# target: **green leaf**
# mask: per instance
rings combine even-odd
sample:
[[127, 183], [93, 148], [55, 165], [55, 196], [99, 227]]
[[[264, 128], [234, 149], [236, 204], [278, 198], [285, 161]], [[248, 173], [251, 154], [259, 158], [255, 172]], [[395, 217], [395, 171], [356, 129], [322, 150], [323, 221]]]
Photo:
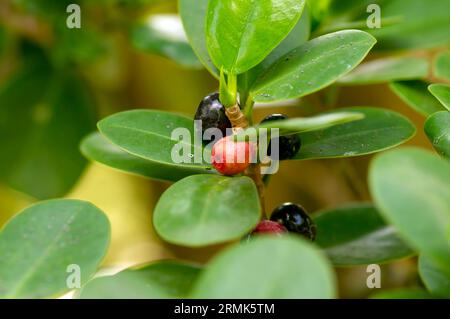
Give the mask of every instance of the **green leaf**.
[[391, 148], [407, 141], [415, 134], [415, 128], [411, 122], [403, 116], [395, 112], [386, 109], [365, 107], [352, 107], [348, 108], [340, 109], [341, 111], [356, 112], [360, 113], [364, 115], [364, 119], [331, 127], [326, 129], [310, 132], [301, 133], [302, 147], [294, 159], [307, 159], [349, 157], [369, 154]]
[[427, 88], [428, 84], [425, 82], [417, 80], [413, 81], [392, 82], [390, 85], [391, 90], [402, 100], [409, 106], [415, 110], [423, 115], [427, 116], [432, 114], [436, 112], [444, 110], [443, 106], [429, 93]]
[[301, 16], [305, 4], [305, 0], [237, 0], [233, 1], [223, 0], [209, 0], [206, 21], [206, 37], [207, 47], [214, 64], [219, 68], [223, 67], [225, 72], [238, 75], [245, 72], [260, 63], [289, 33], [294, 27]]
[[324, 256], [309, 243], [295, 236], [286, 236], [280, 237], [267, 235], [256, 238], [248, 243], [237, 245], [228, 249], [213, 259], [195, 284], [191, 297], [196, 298], [227, 298], [240, 299], [244, 298], [261, 299], [296, 298], [333, 298], [335, 294], [335, 280], [329, 263]]
[[428, 87], [428, 89], [441, 103], [449, 112], [450, 110], [450, 86], [445, 84], [433, 84]]
[[[324, 129], [337, 125], [363, 119], [365, 115], [355, 112], [330, 112], [330, 113], [307, 118], [293, 118], [285, 120], [279, 120], [262, 123], [255, 127], [251, 127], [236, 134], [235, 138], [237, 141], [255, 137], [256, 136], [270, 134], [270, 129], [274, 128], [279, 129], [279, 136], [283, 136], [297, 134], [301, 132], [305, 132]], [[266, 129], [264, 133], [259, 129]]]
[[405, 148], [384, 153], [374, 159], [371, 165], [369, 175], [369, 183], [372, 195], [378, 208], [383, 215], [397, 230], [406, 241], [450, 273], [450, 241], [447, 234], [450, 223], [450, 163], [426, 151], [413, 148]]
[[67, 281], [70, 274], [74, 274], [74, 270], [68, 266], [78, 265], [81, 272], [81, 283], [85, 283], [94, 273], [106, 253], [110, 238], [110, 227], [107, 217], [97, 208], [90, 203], [76, 200], [52, 200], [39, 203], [24, 210], [11, 219], [4, 227], [0, 233], [0, 294], [0, 298], [44, 298], [61, 294], [68, 290]]
[[164, 192], [155, 208], [153, 219], [154, 226], [159, 235], [168, 242], [185, 246], [195, 247], [209, 245], [237, 239], [249, 232], [258, 222], [261, 213], [257, 190], [252, 180], [247, 177], [228, 177], [212, 175], [196, 175], [185, 178], [176, 183]]
[[198, 58], [209, 72], [218, 79], [219, 77], [219, 71], [214, 65], [209, 55], [206, 44], [205, 30], [206, 26], [206, 15], [208, 4], [208, 0], [178, 0], [178, 10], [189, 42]]
[[360, 65], [351, 72], [338, 81], [340, 84], [351, 85], [359, 85], [374, 84], [392, 81], [407, 80], [421, 78], [425, 78], [428, 74], [429, 65], [427, 60], [422, 58], [406, 57], [402, 57], [400, 58], [389, 58], [371, 61]]
[[331, 84], [339, 78], [349, 72], [363, 60], [376, 41], [373, 37], [363, 31], [353, 30], [346, 30], [325, 35], [307, 42], [278, 59], [266, 72], [259, 77], [250, 92], [255, 101], [262, 102], [266, 102], [284, 100], [292, 98], [297, 98], [317, 91]]
[[194, 281], [200, 272], [200, 268], [190, 265], [179, 263], [172, 261], [161, 261], [135, 269], [129, 269], [122, 271], [115, 275], [95, 278], [87, 283], [82, 289], [79, 297], [82, 299], [162, 299], [185, 298], [188, 294]]
[[20, 191], [41, 199], [62, 196], [68, 192], [77, 180], [85, 167], [86, 161], [78, 150], [78, 145], [81, 139], [95, 128], [95, 112], [93, 100], [83, 82], [72, 73], [55, 73], [46, 60], [40, 58], [30, 59], [29, 63], [19, 73], [14, 75], [0, 90], [0, 144], [2, 148], [2, 156], [0, 156], [0, 180]]
[[316, 130], [324, 129], [333, 126], [341, 124], [360, 120], [364, 118], [363, 114], [355, 112], [333, 112], [326, 114], [320, 115], [308, 118], [295, 118], [284, 120], [276, 121], [272, 121], [260, 124], [257, 128], [279, 128], [280, 132], [280, 136], [287, 135]]
[[287, 36], [260, 64], [264, 69], [266, 69], [281, 57], [289, 52], [294, 49], [308, 41], [310, 34], [310, 19], [308, 10], [306, 5], [301, 16], [297, 23], [291, 31]]
[[177, 15], [171, 14], [150, 15], [146, 20], [138, 23], [131, 29], [131, 37], [134, 47], [143, 51], [160, 55], [170, 59], [185, 67], [200, 68], [201, 64], [197, 58], [189, 44], [180, 19]]
[[450, 159], [450, 113], [447, 111], [443, 111], [432, 114], [425, 123], [424, 129], [427, 136], [433, 145], [433, 146], [438, 153], [445, 158]]
[[[181, 164], [176, 164], [172, 157], [172, 151], [176, 145], [184, 147], [190, 152], [182, 155], [197, 154], [202, 155], [203, 150], [200, 140], [197, 144], [192, 142], [195, 136], [193, 120], [183, 116], [167, 112], [152, 110], [132, 110], [115, 114], [102, 120], [98, 123], [98, 127], [101, 133], [109, 140], [118, 146], [131, 154], [148, 160], [178, 167]], [[174, 130], [182, 128], [187, 129], [186, 134], [189, 134], [189, 140], [172, 137]], [[211, 167], [207, 164], [183, 163], [184, 166], [199, 169], [207, 169]], [[195, 162], [194, 156], [190, 156], [191, 162]]]
[[196, 174], [203, 174], [216, 171], [199, 168], [186, 167], [185, 165], [169, 165], [162, 162], [157, 162], [146, 160], [128, 153], [113, 144], [106, 139], [99, 133], [92, 133], [83, 140], [80, 147], [82, 153], [89, 159], [123, 171], [158, 180], [175, 182], [185, 177]]
[[316, 243], [323, 248], [334, 265], [345, 266], [388, 262], [394, 260], [410, 256], [413, 252], [399, 237], [393, 228], [384, 222], [375, 207], [370, 204], [356, 204], [348, 206], [321, 212], [314, 218], [317, 228], [318, 235]]
[[439, 54], [434, 61], [434, 65], [433, 72], [435, 76], [436, 77], [441, 79], [450, 81], [450, 51], [446, 51]]
[[369, 297], [372, 299], [433, 299], [433, 296], [432, 296], [426, 291], [422, 289], [416, 288], [398, 288], [400, 289], [395, 289], [383, 291], [374, 294]]
[[[382, 20], [382, 28], [371, 30], [371, 33], [378, 39], [379, 43], [376, 48], [378, 50], [393, 50], [436, 47], [450, 44], [450, 39], [447, 34], [450, 34], [450, 2], [447, 0], [434, 0], [433, 5], [429, 5], [429, 2], [421, 0], [390, 0], [383, 2], [381, 6]], [[395, 25], [387, 26], [383, 25], [384, 20], [393, 17], [402, 17], [402, 22]], [[364, 18], [367, 18], [367, 13], [364, 11], [360, 12]]]
[[420, 276], [426, 287], [429, 292], [435, 297], [450, 298], [450, 275], [444, 271], [428, 258], [422, 254], [419, 258], [419, 264], [418, 262]]
[[311, 23], [309, 13], [306, 5], [301, 16], [296, 25], [285, 39], [266, 57], [263, 61], [243, 75], [240, 80], [243, 82], [240, 86], [248, 89], [253, 85], [255, 80], [269, 68], [274, 62], [287, 53], [308, 41], [310, 35]]
[[422, 254], [419, 258], [419, 272], [422, 279], [424, 283], [427, 288], [432, 294], [436, 296], [450, 298], [450, 275], [446, 274], [430, 260], [424, 256]]

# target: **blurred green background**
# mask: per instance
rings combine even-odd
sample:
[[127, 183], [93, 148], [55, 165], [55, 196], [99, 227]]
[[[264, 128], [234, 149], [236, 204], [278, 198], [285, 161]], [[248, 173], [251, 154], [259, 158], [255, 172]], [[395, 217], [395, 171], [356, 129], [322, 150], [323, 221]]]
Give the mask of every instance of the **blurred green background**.
[[[193, 116], [199, 102], [207, 94], [217, 90], [218, 82], [202, 68], [183, 36], [181, 23], [176, 15], [177, 3], [171, 0], [0, 0], [0, 227], [18, 210], [38, 200], [60, 197], [86, 199], [106, 212], [112, 223], [112, 244], [104, 266], [132, 265], [162, 258], [172, 257], [203, 262], [209, 259], [219, 247], [188, 249], [162, 243], [151, 228], [151, 213], [156, 200], [169, 184], [148, 180], [117, 171], [98, 164], [88, 163], [79, 152], [78, 146], [81, 139], [95, 129], [95, 123], [105, 116], [125, 109], [148, 108], [168, 110]], [[450, 0], [428, 1], [346, 1], [318, 0], [310, 8], [313, 35], [342, 28], [367, 16], [365, 9], [368, 3], [379, 2], [386, 17], [400, 17], [400, 22], [373, 32], [380, 42], [368, 59], [401, 54], [425, 57], [431, 62], [436, 53], [445, 50], [450, 42]], [[367, 169], [371, 156], [346, 159], [283, 162], [279, 173], [272, 178], [266, 197], [268, 211], [286, 201], [296, 202], [313, 211], [354, 201], [370, 201], [366, 181]], [[257, 105], [254, 116], [256, 122], [271, 113], [283, 113], [293, 116], [306, 116], [331, 108], [343, 106], [379, 106], [396, 110], [411, 119], [419, 129], [417, 135], [408, 144], [432, 149], [422, 129], [425, 118], [414, 112], [388, 89], [388, 85], [334, 87], [284, 105]], [[370, 293], [365, 284], [365, 267], [339, 269], [339, 283], [342, 297], [364, 297]], [[384, 272], [383, 289], [418, 283], [415, 263], [406, 260], [387, 266]], [[78, 3], [81, 8], [81, 29], [70, 29], [66, 27], [67, 4]]]

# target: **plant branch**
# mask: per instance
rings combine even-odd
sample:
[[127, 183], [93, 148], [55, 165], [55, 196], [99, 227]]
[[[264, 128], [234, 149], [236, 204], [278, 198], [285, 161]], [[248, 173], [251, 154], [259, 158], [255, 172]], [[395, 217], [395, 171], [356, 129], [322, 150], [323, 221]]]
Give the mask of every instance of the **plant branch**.
[[[262, 214], [262, 218], [266, 217], [265, 208], [265, 186], [261, 175], [260, 166], [259, 162], [251, 165], [250, 166], [245, 173], [246, 176], [252, 178], [257, 188], [260, 201], [261, 208]], [[233, 132], [236, 133], [240, 130], [248, 128], [249, 122], [247, 118], [241, 110], [238, 104], [226, 108], [225, 112], [231, 123], [233, 128]]]

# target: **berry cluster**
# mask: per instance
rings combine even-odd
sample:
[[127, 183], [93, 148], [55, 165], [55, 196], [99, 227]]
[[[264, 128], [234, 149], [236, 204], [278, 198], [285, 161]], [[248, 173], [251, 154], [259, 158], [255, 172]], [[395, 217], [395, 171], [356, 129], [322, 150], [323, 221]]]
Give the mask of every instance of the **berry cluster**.
[[[217, 171], [224, 175], [234, 175], [242, 173], [248, 168], [254, 156], [256, 156], [256, 146], [249, 142], [235, 141], [231, 136], [227, 136], [227, 129], [231, 129], [231, 124], [226, 114], [225, 108], [220, 101], [218, 93], [214, 93], [205, 97], [201, 102], [193, 119], [202, 121], [202, 137], [207, 129], [215, 128], [220, 130], [223, 137], [213, 145], [211, 155], [212, 164]], [[281, 234], [290, 232], [299, 234], [313, 241], [316, 235], [316, 229], [315, 225], [304, 209], [299, 205], [291, 203], [284, 203], [275, 209], [272, 213], [270, 220], [264, 220], [259, 223], [255, 229], [251, 232], [250, 237], [257, 234]], [[291, 158], [297, 154], [301, 146], [301, 141], [298, 135], [292, 135], [278, 137], [279, 150], [279, 154], [271, 154], [271, 145], [268, 146], [268, 155], [277, 160], [285, 160]], [[262, 123], [287, 119], [287, 116], [280, 114], [272, 114], [263, 119]], [[209, 140], [203, 140], [204, 143], [209, 143]]]
[[[231, 124], [225, 112], [225, 108], [220, 101], [218, 93], [214, 93], [205, 97], [199, 105], [194, 120], [200, 120], [202, 124], [202, 138], [207, 129], [214, 128], [219, 129], [224, 137], [212, 146], [212, 164], [217, 171], [224, 175], [235, 175], [244, 172], [249, 166], [256, 151], [256, 147], [247, 142], [237, 142], [226, 136], [227, 134], [227, 129], [231, 129]], [[301, 145], [300, 138], [296, 135], [279, 137], [279, 154], [271, 154], [271, 145], [268, 146], [268, 155], [278, 160], [285, 160], [294, 157], [300, 149]], [[287, 116], [280, 114], [273, 114], [263, 119], [262, 123], [273, 121], [287, 119]], [[211, 141], [203, 139], [204, 144]]]
[[309, 217], [304, 208], [299, 205], [292, 203], [285, 203], [274, 209], [272, 213], [270, 220], [264, 220], [260, 222], [252, 232], [251, 235], [260, 234], [281, 234], [289, 232], [299, 234], [313, 241], [316, 236], [316, 226], [310, 217]]

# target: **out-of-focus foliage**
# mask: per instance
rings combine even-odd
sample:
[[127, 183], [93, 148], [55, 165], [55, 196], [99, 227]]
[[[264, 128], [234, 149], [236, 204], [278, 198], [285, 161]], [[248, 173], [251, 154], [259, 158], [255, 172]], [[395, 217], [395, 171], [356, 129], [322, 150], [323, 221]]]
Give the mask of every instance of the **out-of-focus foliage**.
[[85, 165], [86, 161], [77, 149], [80, 139], [95, 127], [96, 111], [89, 91], [73, 70], [63, 70], [53, 68], [48, 60], [39, 53], [27, 53], [24, 58], [26, 62], [19, 72], [9, 79], [0, 90], [0, 144], [3, 150], [3, 154], [0, 159], [0, 166], [7, 169], [0, 169], [0, 180], [7, 183], [17, 189], [38, 198], [47, 198], [64, 195], [78, 179]]
[[441, 159], [436, 155], [423, 150], [412, 148], [394, 150], [378, 156], [372, 164], [370, 172], [370, 186], [376, 204], [382, 214], [412, 246], [429, 258], [448, 275], [450, 274], [450, 240], [448, 233], [450, 222], [450, 171], [450, 163], [444, 159]]
[[315, 219], [318, 230], [317, 244], [326, 250], [326, 252], [333, 264], [341, 266], [347, 266], [351, 265], [381, 263], [410, 256], [414, 253], [397, 234], [394, 228], [389, 225], [384, 221], [375, 207], [370, 204], [356, 204], [327, 211], [319, 212]]
[[432, 95], [428, 90], [428, 83], [421, 80], [414, 80], [410, 81], [391, 82], [390, 87], [394, 93], [398, 95], [405, 103], [418, 112], [426, 116], [430, 115], [436, 112], [441, 111], [445, 109]]
[[444, 79], [445, 80], [450, 81], [450, 52], [448, 51], [447, 51], [440, 54], [435, 58], [433, 72], [434, 70], [434, 75], [438, 78]]
[[99, 299], [144, 299], [167, 298], [186, 298], [196, 277], [199, 275], [201, 268], [195, 266], [168, 261], [163, 261], [156, 263], [144, 266], [134, 270], [130, 269], [125, 270], [113, 276], [107, 276], [94, 279], [84, 286], [80, 294], [80, 298], [85, 299]]
[[145, 20], [137, 24], [133, 27], [131, 36], [133, 45], [139, 49], [151, 53], [159, 54], [167, 57], [175, 61], [184, 66], [198, 68], [202, 67], [188, 42], [182, 25], [178, 15], [156, 15], [150, 16]]
[[[0, 261], [0, 298], [42, 298], [58, 294], [68, 290], [67, 280], [68, 272], [82, 271], [79, 284], [85, 284], [94, 273], [106, 253], [110, 239], [110, 227], [109, 222], [104, 213], [90, 203], [76, 200], [53, 200], [40, 203], [26, 209], [13, 218], [0, 233], [0, 253], [2, 257]], [[68, 268], [74, 261], [77, 268]]]

